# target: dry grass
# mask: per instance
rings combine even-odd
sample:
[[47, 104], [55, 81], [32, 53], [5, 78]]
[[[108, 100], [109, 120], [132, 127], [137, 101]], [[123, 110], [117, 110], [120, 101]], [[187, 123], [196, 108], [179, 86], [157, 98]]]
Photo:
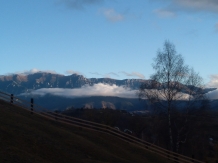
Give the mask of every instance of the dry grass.
[[66, 125], [41, 117], [21, 109], [1, 101], [0, 102], [0, 162], [6, 163], [10, 162], [17, 163], [21, 162], [23, 163], [27, 162], [36, 163], [63, 163], [67, 162], [86, 163], [133, 163], [140, 163], [144, 162], [148, 163], [165, 162], [169, 162], [164, 159], [140, 148], [109, 135]]

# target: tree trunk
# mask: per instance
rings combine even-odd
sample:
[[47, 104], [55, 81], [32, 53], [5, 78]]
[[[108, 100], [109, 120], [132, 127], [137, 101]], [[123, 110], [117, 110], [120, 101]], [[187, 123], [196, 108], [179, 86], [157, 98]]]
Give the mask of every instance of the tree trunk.
[[179, 152], [180, 142], [180, 133], [178, 133], [177, 137], [176, 150], [177, 154]]
[[169, 131], [170, 145], [170, 150], [173, 151], [173, 143], [172, 132], [171, 123], [171, 119], [170, 108], [168, 108], [168, 127]]

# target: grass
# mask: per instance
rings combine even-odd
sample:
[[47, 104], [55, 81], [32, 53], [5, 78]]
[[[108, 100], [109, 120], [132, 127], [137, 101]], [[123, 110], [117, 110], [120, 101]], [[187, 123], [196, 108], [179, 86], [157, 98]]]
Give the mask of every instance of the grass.
[[0, 100], [0, 162], [7, 163], [11, 162], [16, 163], [20, 162], [25, 163], [65, 163], [69, 162], [84, 163], [135, 163], [155, 163], [159, 162], [164, 163], [168, 161], [137, 146], [130, 144], [110, 135], [105, 134], [89, 130], [87, 130], [62, 124], [55, 121], [49, 120], [26, 111], [22, 109], [4, 102]]
[[[91, 121], [108, 125], [113, 127], [118, 126], [122, 131], [126, 128], [132, 130], [134, 135], [141, 138], [141, 133], [144, 129], [144, 140], [153, 143], [155, 139], [151, 139], [154, 134], [156, 138], [155, 144], [164, 148], [167, 148], [168, 140], [168, 129], [167, 120], [165, 116], [137, 115], [133, 116], [124, 112], [120, 110], [104, 109], [71, 109], [63, 112], [63, 114]], [[196, 117], [196, 115], [191, 115], [188, 119], [187, 132], [189, 130], [187, 140], [184, 144], [181, 142], [179, 153], [187, 156], [191, 158], [193, 155], [195, 159], [203, 161], [210, 163], [214, 163], [218, 161], [218, 111], [209, 109], [208, 109], [203, 112], [199, 112]], [[182, 124], [184, 123], [184, 119], [183, 115], [177, 115], [175, 119]], [[213, 138], [213, 142], [214, 146], [210, 146], [209, 138]]]

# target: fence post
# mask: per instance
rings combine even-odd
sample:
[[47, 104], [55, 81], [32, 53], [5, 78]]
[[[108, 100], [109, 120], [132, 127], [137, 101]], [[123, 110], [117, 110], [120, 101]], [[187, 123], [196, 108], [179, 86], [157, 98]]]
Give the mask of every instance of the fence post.
[[55, 120], [58, 120], [57, 115], [57, 110], [55, 110]]
[[33, 102], [34, 102], [32, 97], [31, 100], [31, 114], [33, 114]]
[[13, 94], [11, 94], [11, 99], [10, 103], [13, 104]]

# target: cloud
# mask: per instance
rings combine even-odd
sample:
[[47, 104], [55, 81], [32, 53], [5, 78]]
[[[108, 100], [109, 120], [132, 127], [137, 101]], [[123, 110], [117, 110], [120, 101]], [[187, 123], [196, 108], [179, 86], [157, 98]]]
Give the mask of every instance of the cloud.
[[218, 14], [218, 1], [216, 0], [173, 0], [173, 1], [176, 5], [180, 6], [184, 9], [186, 9], [194, 11], [202, 11], [217, 12]]
[[16, 74], [27, 75], [41, 72], [54, 74], [58, 74], [56, 71], [52, 70], [40, 70], [36, 68], [34, 68], [30, 70], [18, 71], [14, 73], [8, 73], [5, 75], [12, 75]]
[[117, 22], [125, 20], [124, 19], [124, 15], [117, 12], [113, 9], [102, 9], [100, 12], [104, 15], [107, 20], [111, 22]]
[[208, 98], [213, 100], [214, 99], [218, 99], [218, 90], [213, 90], [215, 91], [212, 91], [206, 94]]
[[[24, 71], [23, 72], [20, 72], [21, 73], [28, 75], [28, 74], [34, 74], [34, 73], [37, 73], [41, 71], [39, 69], [34, 68], [30, 70]], [[18, 73], [19, 73], [19, 72]]]
[[[150, 89], [146, 89], [148, 90], [145, 90], [147, 94], [151, 97], [155, 97], [155, 98], [157, 97], [162, 100], [166, 100], [165, 95], [163, 94], [165, 94], [164, 90]], [[180, 100], [189, 100], [193, 98], [194, 97], [186, 93], [178, 92], [173, 98], [173, 99]], [[146, 99], [144, 96], [143, 99]], [[138, 92], [139, 94], [139, 91]]]
[[98, 4], [104, 2], [104, 0], [60, 0], [58, 1], [57, 2], [57, 3], [66, 5], [67, 7], [73, 9], [78, 9], [76, 10], [80, 9], [82, 9], [85, 7], [83, 6], [92, 5]]
[[166, 16], [168, 11], [170, 15], [170, 12], [174, 13], [178, 11], [189, 12], [203, 12], [214, 13], [218, 14], [218, 1], [216, 0], [157, 0], [155, 1], [160, 1], [166, 3], [167, 5], [167, 6], [161, 9], [158, 10], [162, 11], [166, 11]]
[[103, 75], [97, 72], [88, 72], [95, 75], [97, 75], [101, 76]]
[[54, 88], [44, 88], [36, 90], [34, 90], [30, 93], [24, 93], [21, 95], [30, 95], [28, 94], [34, 95], [38, 95], [43, 96], [47, 94], [55, 95], [58, 96], [62, 96], [70, 98], [82, 97], [93, 96], [112, 96], [128, 98], [137, 98], [136, 91], [137, 90], [132, 90], [129, 88], [125, 88], [121, 86], [111, 85], [100, 83], [92, 86], [86, 85], [80, 88], [72, 89]]
[[128, 72], [123, 71], [119, 73], [122, 73], [127, 76], [137, 77], [143, 79], [146, 77], [142, 74], [138, 72], [126, 73]]
[[[209, 83], [207, 83], [207, 87], [214, 88], [218, 88], [218, 74], [214, 74], [216, 75], [212, 75], [211, 74]], [[213, 91], [210, 91], [208, 94], [207, 92], [207, 97], [210, 99], [218, 99], [218, 89], [217, 89]]]
[[[30, 95], [32, 96], [37, 95], [39, 96], [52, 95], [70, 98], [88, 97], [93, 96], [112, 96], [126, 98], [138, 98], [138, 92], [140, 90], [134, 90], [124, 86], [118, 86], [114, 84], [112, 85], [100, 83], [96, 84], [92, 85], [94, 86], [87, 85], [89, 84], [83, 86], [80, 88], [71, 89], [59, 88], [43, 88], [35, 90], [33, 90], [29, 93], [23, 93], [20, 95]], [[191, 97], [187, 94], [183, 93], [179, 93], [178, 95], [177, 93], [177, 98], [181, 100], [186, 100], [190, 98]], [[154, 92], [158, 92], [160, 91], [154, 90], [150, 90], [149, 91]], [[218, 92], [217, 90], [217, 94], [218, 96]]]
[[176, 15], [176, 13], [172, 11], [164, 9], [157, 9], [153, 11], [155, 12], [154, 13], [160, 17], [175, 17]]
[[117, 73], [111, 72], [107, 74], [113, 75], [118, 77], [119, 75]]
[[[123, 86], [111, 85], [100, 83], [99, 84], [95, 84], [92, 86], [88, 85], [82, 86], [84, 87], [74, 89], [54, 88], [43, 88], [31, 91], [30, 93], [23, 93], [20, 95], [29, 95], [33, 96], [35, 95], [40, 96], [51, 95], [64, 97], [69, 98], [78, 98], [82, 97], [99, 96], [112, 96], [124, 98], [138, 98], [137, 94], [138, 92], [138, 90], [133, 90], [129, 88]], [[182, 99], [185, 100], [189, 98], [189, 95], [182, 93], [177, 95], [181, 101]]]
[[218, 88], [218, 74], [214, 74], [216, 75], [210, 75], [210, 80], [208, 84], [207, 85], [208, 87], [217, 88]]
[[67, 70], [66, 72], [65, 70], [65, 74], [71, 75], [74, 74], [80, 75], [83, 74], [78, 71], [71, 70]]
[[116, 73], [112, 72], [104, 74], [101, 74], [97, 72], [88, 72], [94, 75], [103, 76], [101, 77], [107, 78], [111, 78], [111, 74], [113, 76], [119, 77], [120, 76]]
[[119, 75], [113, 72], [111, 72], [106, 74], [105, 73], [104, 77], [111, 78], [111, 74], [113, 76], [119, 77]]

